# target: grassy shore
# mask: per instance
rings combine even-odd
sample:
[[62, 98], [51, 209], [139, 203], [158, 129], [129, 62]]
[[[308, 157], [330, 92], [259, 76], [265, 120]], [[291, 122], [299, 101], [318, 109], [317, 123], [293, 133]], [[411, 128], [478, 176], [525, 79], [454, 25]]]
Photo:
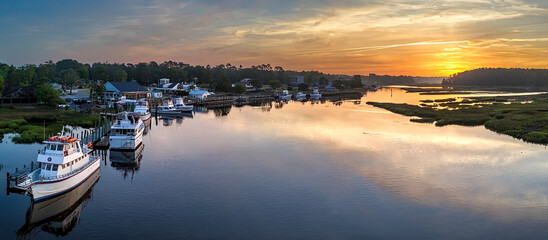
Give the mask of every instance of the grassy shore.
[[393, 103], [369, 102], [367, 104], [377, 107], [386, 109], [395, 113], [419, 118], [411, 118], [411, 121], [423, 123], [435, 123], [436, 126], [454, 125], [469, 126], [484, 126], [489, 129], [498, 133], [509, 135], [528, 142], [544, 144], [548, 144], [548, 96], [544, 95], [532, 99], [532, 102], [525, 103], [517, 102], [509, 102], [507, 99], [499, 97], [495, 98], [472, 98], [459, 102], [448, 101], [439, 105], [453, 107], [453, 109], [440, 109], [436, 106], [423, 104], [420, 106], [405, 104]]
[[86, 128], [93, 127], [95, 123], [99, 121], [100, 116], [96, 115], [88, 115], [73, 111], [37, 106], [38, 107], [18, 108], [0, 108], [0, 138], [2, 138], [5, 133], [18, 133], [20, 134], [12, 139], [16, 143], [32, 143], [42, 141], [44, 136], [44, 122], [46, 126], [45, 131], [46, 136], [51, 136], [61, 131], [64, 125], [78, 126]]

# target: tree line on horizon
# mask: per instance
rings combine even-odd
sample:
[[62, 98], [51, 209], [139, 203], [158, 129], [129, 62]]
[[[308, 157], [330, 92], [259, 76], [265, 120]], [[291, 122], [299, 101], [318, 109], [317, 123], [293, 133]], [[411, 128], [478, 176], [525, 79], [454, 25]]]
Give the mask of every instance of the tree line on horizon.
[[260, 80], [264, 85], [272, 81], [278, 81], [283, 84], [288, 84], [290, 76], [298, 75], [305, 77], [305, 82], [310, 83], [324, 77], [335, 80], [339, 75], [326, 74], [316, 71], [296, 71], [286, 70], [279, 66], [274, 67], [269, 64], [254, 65], [246, 68], [228, 63], [211, 67], [210, 65], [202, 66], [198, 65], [194, 66], [182, 62], [166, 61], [159, 64], [155, 62], [133, 64], [129, 63], [100, 63], [86, 64], [70, 59], [65, 59], [57, 62], [47, 61], [39, 65], [29, 64], [19, 67], [0, 62], [0, 74], [7, 86], [16, 86], [39, 85], [45, 83], [57, 83], [68, 86], [75, 85], [77, 80], [88, 81], [135, 81], [144, 86], [149, 86], [153, 83], [157, 83], [160, 78], [167, 78], [176, 83], [185, 82], [194, 82], [198, 84], [213, 84], [228, 80], [232, 83], [238, 82], [242, 79], [247, 78]]
[[[86, 83], [90, 81], [135, 81], [144, 86], [149, 86], [153, 83], [157, 83], [160, 78], [167, 78], [176, 83], [187, 82], [193, 82], [197, 84], [206, 84], [214, 88], [219, 87], [224, 88], [245, 78], [249, 78], [261, 84], [273, 84], [277, 85], [288, 84], [290, 76], [304, 76], [305, 83], [309, 85], [314, 82], [326, 84], [326, 82], [339, 80], [343, 82], [353, 80], [351, 76], [344, 75], [328, 74], [317, 71], [300, 71], [286, 70], [282, 67], [265, 64], [254, 65], [247, 67], [233, 65], [229, 63], [212, 66], [208, 65], [204, 66], [198, 65], [194, 66], [182, 62], [166, 61], [159, 63], [152, 61], [147, 63], [143, 62], [137, 64], [127, 63], [102, 63], [98, 62], [91, 64], [81, 63], [72, 59], [66, 59], [55, 62], [50, 60], [38, 65], [28, 64], [18, 67], [0, 62], [0, 76], [7, 86], [23, 86], [56, 83], [72, 88], [79, 81]], [[381, 83], [391, 84], [392, 82], [403, 83], [413, 82], [412, 77], [404, 76], [394, 76], [369, 74]], [[367, 79], [368, 75], [363, 77]]]
[[454, 74], [448, 78], [442, 80], [442, 85], [478, 86], [523, 86], [544, 87], [548, 87], [548, 69], [536, 69], [514, 68], [477, 68], [479, 69], [470, 70], [455, 74]]

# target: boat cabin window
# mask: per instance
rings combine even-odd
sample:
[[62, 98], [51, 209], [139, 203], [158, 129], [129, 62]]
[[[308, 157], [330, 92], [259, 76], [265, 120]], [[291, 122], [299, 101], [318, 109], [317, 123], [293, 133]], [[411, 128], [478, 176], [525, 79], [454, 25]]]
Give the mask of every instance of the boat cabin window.
[[58, 165], [53, 165], [52, 168], [53, 171], [57, 171], [58, 169]]
[[63, 151], [63, 145], [56, 145], [57, 147], [57, 151]]
[[46, 164], [46, 170], [51, 170], [52, 165], [48, 164]]
[[56, 145], [51, 144], [51, 145], [48, 146], [48, 149], [54, 151], [56, 150]]

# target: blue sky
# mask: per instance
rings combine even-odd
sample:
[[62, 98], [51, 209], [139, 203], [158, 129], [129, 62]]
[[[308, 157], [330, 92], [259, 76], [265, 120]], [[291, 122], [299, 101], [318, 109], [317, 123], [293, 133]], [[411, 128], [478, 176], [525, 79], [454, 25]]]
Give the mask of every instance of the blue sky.
[[192, 64], [213, 65], [228, 63], [247, 66], [266, 63], [296, 70], [318, 70], [331, 73], [366, 74], [370, 72], [394, 74], [429, 75], [443, 75], [478, 67], [548, 67], [548, 1], [516, 0], [458, 0], [420, 1], [398, 0], [372, 1], [264, 1], [237, 0], [233, 1], [67, 1], [8, 1], [0, 0], [2, 31], [0, 38], [0, 62], [18, 65], [70, 58], [89, 63], [100, 61], [135, 63], [143, 61], [155, 61], [174, 60]]

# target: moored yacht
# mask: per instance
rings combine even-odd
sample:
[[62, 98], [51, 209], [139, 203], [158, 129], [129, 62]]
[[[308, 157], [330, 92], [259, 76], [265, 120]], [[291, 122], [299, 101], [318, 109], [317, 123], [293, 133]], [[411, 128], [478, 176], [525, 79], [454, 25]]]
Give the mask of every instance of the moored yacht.
[[170, 100], [165, 100], [158, 108], [156, 111], [157, 114], [164, 114], [162, 115], [171, 114], [181, 114], [182, 111], [175, 108], [172, 101]]
[[149, 109], [148, 102], [143, 99], [137, 101], [135, 106], [134, 113], [135, 113], [139, 114], [142, 121], [144, 121], [148, 120], [151, 116], [150, 110]]
[[139, 146], [142, 142], [143, 133], [145, 127], [143, 122], [140, 118], [139, 114], [123, 112], [118, 114], [115, 122], [111, 129], [110, 136], [109, 134], [110, 149], [127, 150], [133, 150]]
[[90, 177], [77, 187], [65, 194], [53, 197], [46, 200], [32, 203], [27, 211], [26, 218], [26, 223], [17, 232], [18, 239], [29, 239], [36, 235], [36, 231], [41, 230], [52, 233], [58, 236], [66, 236], [80, 221], [80, 213], [85, 206], [84, 202], [89, 201], [93, 186], [97, 183], [100, 177], [100, 168], [89, 176]]
[[172, 99], [175, 109], [185, 112], [192, 111], [193, 109], [193, 105], [185, 105], [183, 99], [180, 97], [176, 97]]
[[306, 98], [306, 94], [301, 92], [298, 92], [295, 96], [296, 99], [298, 100], [302, 100]]
[[314, 99], [318, 99], [322, 97], [322, 94], [318, 92], [320, 91], [318, 89], [314, 89], [312, 94], [310, 94], [310, 98]]
[[39, 201], [63, 194], [77, 187], [99, 169], [100, 165], [100, 157], [92, 154], [91, 142], [86, 145], [82, 144], [79, 140], [73, 137], [64, 137], [61, 133], [56, 136], [50, 138], [42, 143], [47, 144], [42, 152], [38, 152], [37, 161], [39, 164], [39, 168], [25, 175], [18, 176], [15, 187], [25, 191], [32, 196], [33, 201]]
[[290, 100], [292, 95], [290, 94], [289, 94], [288, 90], [283, 90], [282, 94], [279, 97], [280, 100]]

